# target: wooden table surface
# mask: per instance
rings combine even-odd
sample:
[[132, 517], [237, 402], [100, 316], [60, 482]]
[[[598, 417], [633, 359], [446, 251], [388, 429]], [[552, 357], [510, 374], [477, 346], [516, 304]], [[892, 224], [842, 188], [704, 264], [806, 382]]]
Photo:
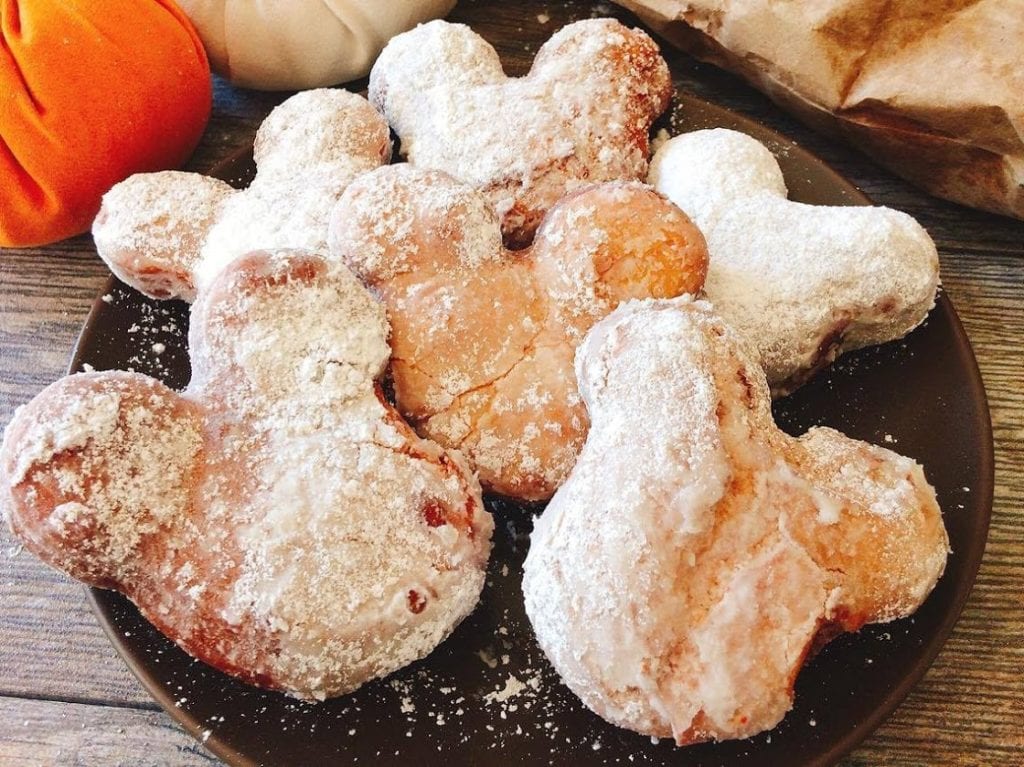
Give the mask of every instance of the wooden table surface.
[[[941, 253], [943, 283], [970, 336], [987, 389], [995, 437], [996, 473], [994, 508], [988, 546], [974, 590], [955, 631], [925, 678], [881, 728], [841, 763], [845, 765], [976, 765], [1016, 767], [1024, 761], [1024, 223], [941, 202], [917, 191], [848, 148], [808, 131], [738, 79], [666, 50], [677, 82], [697, 95], [760, 120], [812, 150], [878, 202], [911, 213], [930, 231]], [[115, 654], [86, 604], [84, 587], [47, 568], [18, 546], [5, 526], [0, 534], [0, 767], [31, 765], [194, 765], [217, 762], [158, 708]], [[42, 248], [0, 251], [0, 424], [7, 424], [14, 410], [65, 371], [79, 329], [109, 274], [86, 235]], [[537, 3], [463, 0], [452, 17], [472, 24], [497, 47], [511, 73], [523, 74], [538, 46], [562, 23], [594, 15], [629, 16], [609, 4], [584, 2]], [[258, 123], [287, 95], [239, 91], [217, 80], [213, 119], [188, 168], [204, 172], [237, 148], [250, 143]]]

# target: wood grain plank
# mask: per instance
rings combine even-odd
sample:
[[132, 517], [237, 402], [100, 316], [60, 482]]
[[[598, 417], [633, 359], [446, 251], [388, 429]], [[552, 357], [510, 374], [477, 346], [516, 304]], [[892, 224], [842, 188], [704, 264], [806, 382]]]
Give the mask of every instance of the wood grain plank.
[[207, 767], [221, 763], [194, 739], [182, 731], [161, 713], [136, 711], [129, 709], [0, 697], [0, 767], [169, 767]]
[[1024, 744], [1024, 645], [1020, 633], [1024, 623], [1024, 602], [1020, 597], [1020, 584], [1024, 579], [1024, 366], [1021, 344], [1024, 331], [1024, 303], [1019, 295], [1024, 284], [1024, 261], [1011, 256], [963, 258], [961, 253], [942, 253], [943, 287], [957, 308], [975, 350], [989, 399], [996, 447], [996, 474], [994, 508], [987, 549], [972, 593], [957, 627], [927, 675], [890, 719], [844, 763], [848, 767], [884, 764], [895, 767], [946, 764], [1006, 767], [1019, 764]]
[[101, 702], [153, 709], [158, 708], [116, 653], [87, 604], [84, 586], [45, 565], [17, 544], [4, 524], [0, 533], [0, 695], [27, 696], [86, 702]]
[[74, 343], [84, 318], [110, 274], [97, 256], [89, 253], [92, 238], [78, 237], [61, 245], [78, 249], [72, 253], [62, 253], [55, 248], [24, 250], [5, 250], [0, 257], [0, 361], [4, 375], [0, 375], [0, 409], [5, 424], [13, 408], [25, 402], [39, 390], [64, 372]]

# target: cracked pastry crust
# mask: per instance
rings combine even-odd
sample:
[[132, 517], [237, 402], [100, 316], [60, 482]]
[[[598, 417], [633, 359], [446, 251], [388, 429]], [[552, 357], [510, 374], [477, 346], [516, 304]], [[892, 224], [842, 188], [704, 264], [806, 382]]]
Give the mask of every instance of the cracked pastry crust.
[[14, 532], [38, 557], [86, 583], [124, 592], [153, 624], [193, 656], [251, 683], [318, 700], [342, 694], [428, 654], [475, 606], [483, 584], [493, 523], [481, 500], [479, 485], [460, 457], [416, 436], [384, 399], [377, 383], [389, 358], [385, 312], [353, 275], [305, 251], [248, 253], [232, 263], [200, 294], [193, 310], [189, 337], [194, 379], [181, 395], [146, 376], [121, 372], [78, 374], [57, 381], [20, 410], [6, 431], [0, 454], [0, 500]]
[[257, 132], [253, 150], [257, 173], [250, 186], [241, 191], [220, 180], [199, 174], [173, 171], [133, 175], [108, 191], [92, 229], [98, 253], [120, 280], [149, 296], [160, 299], [179, 298], [192, 302], [198, 289], [207, 284], [235, 257], [256, 249], [299, 248], [325, 253], [329, 213], [350, 181], [363, 172], [387, 163], [392, 153], [388, 125], [364, 98], [344, 90], [321, 89], [302, 92], [282, 102], [264, 121]]
[[666, 109], [673, 90], [669, 71], [654, 42], [642, 31], [628, 28], [613, 19], [588, 19], [561, 28], [540, 50], [528, 75], [508, 79], [493, 48], [467, 26], [436, 20], [393, 38], [377, 60], [370, 74], [369, 99], [384, 115], [401, 140], [401, 153], [412, 164], [425, 169], [443, 170], [480, 190], [498, 213], [507, 242], [515, 246], [528, 245], [545, 212], [566, 193], [592, 183], [616, 180], [643, 180], [648, 167], [650, 125]]
[[822, 427], [795, 439], [781, 432], [772, 421], [768, 386], [754, 356], [706, 302], [682, 299], [629, 302], [595, 326], [577, 352], [576, 372], [593, 424], [577, 465], [535, 524], [523, 579], [526, 609], [540, 644], [568, 686], [596, 713], [617, 725], [682, 744], [747, 737], [775, 726], [792, 706], [794, 680], [812, 646], [840, 633], [909, 615], [923, 602], [944, 570], [949, 543], [932, 487], [915, 461]]
[[584, 440], [589, 421], [572, 373], [574, 352], [587, 330], [625, 298], [674, 296], [701, 290], [707, 263], [703, 236], [675, 206], [638, 182], [620, 182], [591, 186], [564, 199], [547, 214], [530, 249], [515, 252], [504, 250], [497, 216], [483, 195], [445, 174], [401, 164], [373, 171], [352, 183], [333, 215], [330, 233], [331, 252], [368, 284], [387, 306], [392, 328], [392, 377], [398, 407], [422, 435], [464, 453], [486, 489], [528, 501], [548, 498], [567, 475]]

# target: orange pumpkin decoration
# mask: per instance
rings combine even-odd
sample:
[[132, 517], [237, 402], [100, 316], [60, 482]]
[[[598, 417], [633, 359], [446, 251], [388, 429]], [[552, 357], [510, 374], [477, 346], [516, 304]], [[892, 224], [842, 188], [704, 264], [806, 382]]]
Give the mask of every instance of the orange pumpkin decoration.
[[212, 97], [209, 67], [201, 42], [186, 16], [171, 0], [0, 0], [0, 246], [30, 246], [55, 241], [87, 230], [99, 208], [102, 195], [115, 183], [134, 173], [179, 166], [195, 148], [209, 117]]

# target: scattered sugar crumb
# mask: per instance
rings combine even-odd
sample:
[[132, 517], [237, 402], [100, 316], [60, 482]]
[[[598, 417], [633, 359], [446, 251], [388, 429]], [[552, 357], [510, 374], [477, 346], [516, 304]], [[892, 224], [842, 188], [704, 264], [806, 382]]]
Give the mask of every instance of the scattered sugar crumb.
[[496, 702], [500, 703], [504, 702], [510, 698], [520, 694], [527, 686], [513, 674], [509, 674], [504, 686], [501, 690], [490, 693], [484, 696], [485, 702], [490, 703]]
[[668, 130], [664, 128], [660, 128], [655, 134], [651, 142], [651, 149], [652, 155], [657, 152], [660, 147], [670, 139], [671, 135]]

